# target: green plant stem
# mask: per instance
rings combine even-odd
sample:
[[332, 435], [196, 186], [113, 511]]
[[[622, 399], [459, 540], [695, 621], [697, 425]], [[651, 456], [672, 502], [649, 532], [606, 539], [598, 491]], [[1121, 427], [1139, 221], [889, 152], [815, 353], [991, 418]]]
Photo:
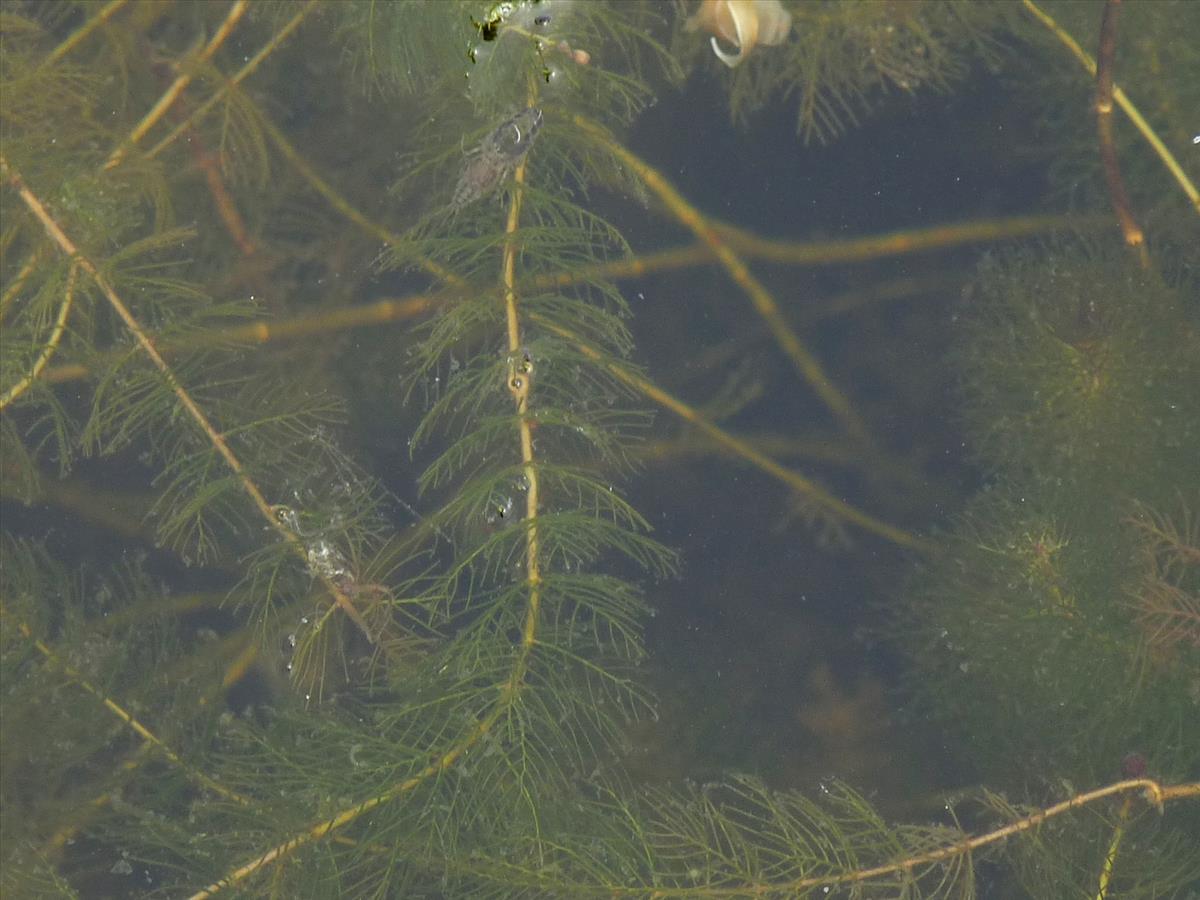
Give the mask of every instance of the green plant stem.
[[705, 244], [734, 280], [749, 296], [757, 312], [766, 322], [777, 342], [805, 380], [851, 435], [867, 440], [866, 426], [845, 395], [830, 379], [818, 359], [802, 344], [769, 292], [699, 211], [694, 207], [658, 172], [617, 141], [602, 127], [584, 116], [576, 115], [573, 119], [574, 124], [601, 144], [607, 151], [627, 165], [651, 191], [658, 195], [678, 219]]
[[[307, 551], [300, 538], [282, 523], [227, 442], [184, 388], [153, 342], [105, 276], [89, 258], [84, 256], [4, 157], [0, 155], [0, 179], [7, 181], [15, 188], [27, 207], [66, 256], [91, 277], [145, 354], [159, 371], [183, 408], [199, 427], [218, 454], [222, 457], [260, 513], [298, 556], [307, 563]], [[318, 576], [336, 603], [374, 645], [377, 639], [349, 597], [325, 573]]]
[[180, 136], [197, 123], [234, 88], [253, 73], [286, 39], [301, 23], [317, 4], [320, 0], [308, 0], [301, 8], [266, 45], [257, 52], [234, 76], [223, 83], [217, 91], [194, 110], [163, 139], [146, 153], [146, 158], [153, 158], [157, 156]]
[[[58, 668], [82, 689], [100, 701], [105, 707], [143, 740], [157, 749], [167, 760], [187, 774], [189, 778], [220, 795], [243, 806], [248, 806], [250, 801], [190, 765], [140, 721], [119, 704], [105, 694], [78, 671], [63, 660], [47, 645], [33, 636], [32, 631], [25, 622], [16, 622], [17, 629], [47, 661]], [[9, 616], [0, 602], [0, 616]]]
[[[1120, 86], [1113, 84], [1113, 97], [1160, 159], [1171, 175], [1179, 185], [1198, 214], [1200, 214], [1200, 192], [1169, 150]], [[1066, 47], [1092, 77], [1096, 76], [1097, 68], [1095, 60], [1047, 13], [1031, 0], [1022, 0], [1024, 7]]]
[[248, 0], [235, 0], [224, 20], [210, 40], [194, 60], [189, 60], [185, 71], [181, 72], [125, 140], [112, 153], [103, 168], [107, 170], [116, 167], [141, 138], [162, 118], [191, 82], [194, 77], [195, 67], [210, 60], [220, 46], [225, 42], [248, 9]]
[[39, 64], [39, 68], [47, 68], [53, 66], [97, 29], [109, 20], [127, 4], [130, 0], [110, 0], [97, 14], [88, 20], [65, 40], [61, 43]]

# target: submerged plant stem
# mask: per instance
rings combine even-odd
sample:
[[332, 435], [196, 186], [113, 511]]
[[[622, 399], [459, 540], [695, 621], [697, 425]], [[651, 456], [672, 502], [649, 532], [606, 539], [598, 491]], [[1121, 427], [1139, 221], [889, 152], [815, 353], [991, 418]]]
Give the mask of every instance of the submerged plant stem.
[[[229, 445], [183, 386], [143, 328], [97, 266], [79, 250], [24, 182], [19, 173], [12, 169], [4, 157], [0, 155], [0, 179], [7, 181], [16, 189], [26, 206], [64, 253], [93, 280], [149, 359], [162, 375], [180, 403], [238, 479], [243, 489], [263, 516], [301, 559], [307, 561], [307, 552], [300, 538], [281, 522], [255, 482], [250, 477]], [[337, 604], [373, 644], [377, 642], [375, 636], [349, 597], [326, 575], [320, 574], [320, 579]]]
[[244, 65], [233, 77], [225, 81], [217, 91], [196, 109], [164, 138], [146, 153], [146, 158], [154, 158], [202, 118], [233, 89], [250, 75], [285, 41], [317, 4], [320, 0], [310, 0], [281, 28], [279, 32]]
[[859, 438], [866, 439], [867, 431], [864, 423], [842, 391], [834, 385], [819, 361], [800, 341], [770, 293], [700, 212], [694, 207], [658, 172], [610, 136], [606, 130], [585, 117], [576, 114], [574, 121], [577, 126], [604, 145], [606, 149], [634, 171], [642, 182], [662, 199], [675, 216], [707, 246], [733, 279], [748, 295], [759, 314], [764, 319], [779, 345], [822, 401], [849, 432]]
[[924, 552], [934, 549], [930, 543], [904, 530], [881, 521], [839, 499], [808, 478], [780, 464], [755, 448], [750, 442], [734, 436], [706, 418], [697, 410], [647, 380], [623, 367], [604, 360], [598, 352], [569, 332], [549, 322], [542, 322], [544, 327], [575, 343], [582, 354], [602, 363], [618, 380], [700, 430], [716, 443], [794, 490], [837, 517], [901, 546]]
[[[1160, 811], [1166, 801], [1190, 799], [1200, 796], [1200, 782], [1188, 783], [1167, 787], [1149, 779], [1132, 779], [1111, 784], [1101, 788], [1079, 794], [987, 833], [972, 838], [963, 844], [939, 849], [903, 861], [854, 874], [854, 878], [833, 878], [830, 882], [843, 883], [865, 880], [869, 877], [942, 860], [992, 844], [1037, 827], [1050, 820], [1068, 812], [1090, 805], [1115, 795], [1142, 794]], [[794, 887], [809, 886], [795, 883]]]
[[[1173, 155], [1119, 85], [1113, 84], [1113, 98], [1130, 119], [1158, 156], [1168, 171], [1180, 186], [1199, 215], [1200, 213], [1200, 192]], [[1047, 13], [1031, 0], [1022, 0], [1024, 6], [1034, 17], [1063, 43], [1092, 77], [1096, 76], [1097, 68], [1095, 60]]]
[[[171, 763], [179, 768], [197, 783], [240, 805], [249, 805], [249, 800], [221, 784], [189, 764], [127, 710], [94, 685], [81, 673], [63, 660], [48, 646], [34, 636], [32, 631], [25, 622], [16, 622], [16, 628], [50, 664], [57, 667], [82, 689], [97, 699], [112, 713], [144, 741], [155, 748]], [[7, 616], [7, 612], [0, 602], [0, 615]]]
[[[797, 266], [813, 266], [899, 256], [1065, 230], [1092, 230], [1111, 226], [1110, 216], [1047, 215], [989, 219], [900, 231], [845, 240], [812, 242], [769, 239], [723, 225], [716, 226], [727, 233], [729, 242], [749, 256]], [[417, 318], [461, 296], [462, 279], [429, 260], [430, 273], [443, 278], [452, 288], [435, 294], [418, 294], [219, 329], [190, 337], [191, 347], [198, 341], [222, 344], [233, 342], [268, 343]], [[712, 261], [714, 255], [705, 243], [694, 244], [552, 274], [540, 274], [517, 285], [536, 290], [561, 289], [596, 278], [608, 279], [637, 278], [652, 272], [680, 270]], [[388, 243], [399, 238], [381, 225], [365, 217], [334, 191], [329, 199], [346, 205], [337, 209], [369, 233]], [[54, 366], [42, 376], [48, 383], [60, 383], [87, 377], [89, 370], [81, 364]], [[309, 168], [317, 190], [320, 184], [333, 191]], [[159, 347], [165, 353], [174, 349], [171, 343]], [[309, 164], [297, 159], [298, 168]]]
[[[532, 430], [528, 416], [529, 395], [532, 388], [531, 373], [511, 370], [508, 374], [510, 392], [514, 395], [517, 413], [521, 456], [526, 482], [526, 572], [529, 588], [529, 601], [522, 633], [522, 649], [519, 673], [515, 666], [508, 689], [515, 694], [524, 675], [525, 662], [535, 642], [541, 595], [541, 571], [538, 534], [539, 481], [537, 468], [534, 464]], [[522, 342], [515, 269], [517, 246], [515, 235], [518, 227], [523, 195], [525, 164], [523, 159], [514, 173], [514, 188], [506, 226], [507, 239], [504, 251], [503, 276], [509, 356], [512, 361], [520, 358]]]
[[[449, 768], [478, 743], [503, 719], [524, 685], [530, 657], [536, 644], [541, 602], [541, 568], [537, 526], [539, 498], [539, 480], [533, 450], [532, 432], [527, 415], [529, 394], [532, 384], [529, 374], [508, 372], [508, 387], [516, 402], [523, 473], [528, 483], [526, 494], [526, 574], [529, 590], [519, 652], [490, 712], [456, 744], [418, 772], [385, 791], [314, 825], [227, 874], [224, 878], [191, 895], [187, 900], [204, 900], [244, 880], [269, 865], [347, 825], [374, 809], [410, 791]], [[521, 346], [521, 324], [516, 273], [517, 239], [523, 192], [525, 165], [523, 160], [515, 171], [513, 192], [506, 225], [508, 239], [505, 243], [501, 275], [506, 314], [507, 343], [510, 355], [519, 354]]]
[[[369, 218], [334, 189], [297, 150], [278, 127], [264, 115], [260, 113], [262, 126], [266, 134], [305, 180], [338, 212], [368, 234], [393, 247], [399, 247], [404, 244], [404, 237], [392, 231], [385, 226]], [[466, 284], [461, 277], [433, 260], [422, 257], [418, 263], [428, 272], [451, 286], [462, 287]]]
[[51, 334], [41, 352], [26, 375], [10, 388], [0, 394], [0, 410], [4, 409], [14, 400], [26, 391], [38, 377], [55, 353], [62, 338], [73, 303], [79, 266], [74, 263], [70, 269], [58, 315], [52, 329]]
[[1119, 0], [1108, 0], [1103, 14], [1097, 59], [1095, 97], [1096, 116], [1099, 150], [1109, 194], [1127, 246], [1136, 252], [1142, 269], [1149, 269], [1149, 259], [1143, 231], [1136, 221], [1121, 172], [1113, 135], [1113, 71], [1116, 47], [1116, 28]]
[[87, 21], [54, 49], [40, 64], [39, 68], [46, 68], [51, 67], [82, 42], [95, 30], [104, 24], [128, 4], [129, 0], [111, 0], [97, 14]]
[[194, 78], [194, 68], [200, 64], [208, 61], [226, 40], [248, 9], [248, 0], [235, 0], [226, 17], [212, 38], [195, 59], [186, 61], [186, 67], [135, 127], [125, 141], [114, 150], [104, 165], [105, 171], [116, 167], [136, 144], [166, 113]]
[[[839, 874], [826, 873], [778, 884], [758, 883], [709, 888], [701, 887], [649, 889], [645, 886], [605, 884], [586, 894], [605, 897], [640, 896], [669, 897], [741, 897], [750, 894], [765, 896], [795, 896], [816, 887], [867, 883], [875, 879], [965, 857], [979, 849], [1035, 829], [1047, 822], [1072, 811], [1085, 808], [1113, 796], [1141, 795], [1160, 811], [1169, 802], [1200, 798], [1200, 782], [1165, 786], [1156, 781], [1142, 778], [1122, 781], [1076, 795], [988, 832], [913, 856], [875, 866], [858, 868]], [[227, 887], [231, 887], [265, 866], [342, 827], [445, 767], [440, 761], [392, 790], [349, 809], [276, 847], [215, 883], [192, 895], [187, 900], [205, 900]], [[475, 734], [477, 740], [486, 730], [482, 722]], [[582, 895], [584, 886], [576, 884], [576, 895]]]

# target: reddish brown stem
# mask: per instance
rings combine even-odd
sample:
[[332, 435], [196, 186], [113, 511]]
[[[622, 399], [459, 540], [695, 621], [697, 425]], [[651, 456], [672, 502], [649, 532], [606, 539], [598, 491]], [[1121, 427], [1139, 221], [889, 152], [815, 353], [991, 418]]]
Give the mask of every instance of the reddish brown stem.
[[1142, 268], [1148, 268], [1149, 262], [1144, 235], [1133, 215], [1132, 208], [1120, 171], [1113, 135], [1113, 99], [1114, 95], [1113, 74], [1116, 45], [1116, 25], [1121, 0], [1108, 0], [1103, 13], [1097, 57], [1096, 80], [1096, 107], [1099, 149], [1105, 177], [1111, 200], [1127, 246], [1136, 251]]

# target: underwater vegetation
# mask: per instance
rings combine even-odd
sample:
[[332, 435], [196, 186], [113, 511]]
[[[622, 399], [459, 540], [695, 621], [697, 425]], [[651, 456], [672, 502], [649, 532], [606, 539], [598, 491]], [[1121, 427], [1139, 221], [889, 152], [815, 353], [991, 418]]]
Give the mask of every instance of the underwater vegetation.
[[467, 155], [449, 207], [455, 212], [496, 190], [502, 181], [511, 176], [524, 159], [535, 140], [543, 119], [541, 111], [535, 107], [530, 107], [504, 121]]
[[[0, 13], [0, 885], [4, 897], [1193, 897], [1200, 889], [1200, 204], [1194, 111], [1200, 108], [1200, 4], [554, 0], [178, 2], [6, 2]], [[886, 654], [896, 685], [818, 659], [794, 717], [802, 734], [881, 768], [906, 768], [884, 710], [943, 740], [954, 769], [885, 809], [877, 784], [811, 772], [781, 785], [783, 767], [687, 768], [666, 745], [710, 742], [738, 711], [654, 669], [685, 636], [657, 630], [692, 573], [726, 544], [747, 556], [724, 576], [734, 618], [758, 621], [764, 658], [779, 646], [758, 592], [804, 603], [789, 562], [872, 592], [853, 625]], [[1025, 130], [934, 135], [938, 145], [1003, 161], [1034, 157], [1047, 174], [1015, 216], [997, 216], [993, 197], [960, 216], [827, 240], [798, 235], [803, 204], [725, 148], [769, 118], [780, 158], [829, 145], [814, 182], [839, 179], [877, 120], [895, 123], [983, 78]], [[690, 91], [688, 161], [713, 159], [698, 179], [637, 137]], [[790, 212], [773, 239], [713, 216], [732, 197]], [[693, 654], [694, 674], [735, 670], [733, 629], [713, 629], [723, 652]], [[946, 464], [947, 433], [970, 455]]]

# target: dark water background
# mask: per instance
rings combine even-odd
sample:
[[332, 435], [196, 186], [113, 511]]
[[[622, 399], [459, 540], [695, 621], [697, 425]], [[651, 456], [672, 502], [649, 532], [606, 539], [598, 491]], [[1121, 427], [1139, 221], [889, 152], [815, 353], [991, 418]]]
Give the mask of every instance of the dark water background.
[[[663, 698], [663, 721], [648, 730], [641, 764], [659, 775], [703, 778], [731, 768], [759, 773], [778, 784], [810, 790], [822, 778], [837, 775], [901, 805], [920, 804], [925, 788], [953, 786], [966, 777], [946, 736], [906, 717], [895, 656], [887, 642], [885, 611], [903, 588], [913, 558], [851, 528], [851, 547], [822, 546], [817, 533], [789, 514], [780, 485], [736, 462], [710, 457], [650, 466], [636, 484], [632, 500], [651, 518], [661, 539], [683, 551], [682, 577], [651, 589], [658, 612], [649, 629], [655, 687]], [[637, 122], [631, 146], [665, 173], [704, 212], [769, 237], [832, 239], [1036, 211], [1047, 189], [1044, 162], [1028, 152], [1037, 136], [997, 77], [981, 70], [951, 96], [890, 97], [874, 115], [826, 146], [805, 144], [795, 133], [794, 109], [785, 101], [758, 112], [746, 130], [732, 126], [714, 76], [695, 78], [683, 94], [668, 95]], [[800, 334], [866, 416], [880, 443], [903, 450], [921, 447], [927, 457], [919, 482], [892, 499], [857, 473], [800, 460], [795, 466], [818, 477], [848, 502], [922, 533], [947, 520], [980, 478], [966, 460], [955, 411], [954, 374], [946, 365], [961, 288], [981, 250], [971, 248], [853, 266], [797, 267], [753, 266], [784, 309], [801, 312], [873, 279], [921, 278], [936, 286], [911, 297], [829, 320]], [[638, 357], [668, 387], [700, 401], [721, 379], [693, 373], [690, 363], [704, 349], [746, 336], [758, 322], [748, 299], [716, 265], [622, 285], [635, 308]], [[830, 434], [828, 418], [777, 347], [759, 333], [727, 366], [749, 371], [763, 392], [731, 422], [736, 433]], [[635, 221], [629, 238], [639, 249], [656, 247], [653, 229], [640, 235]]]

